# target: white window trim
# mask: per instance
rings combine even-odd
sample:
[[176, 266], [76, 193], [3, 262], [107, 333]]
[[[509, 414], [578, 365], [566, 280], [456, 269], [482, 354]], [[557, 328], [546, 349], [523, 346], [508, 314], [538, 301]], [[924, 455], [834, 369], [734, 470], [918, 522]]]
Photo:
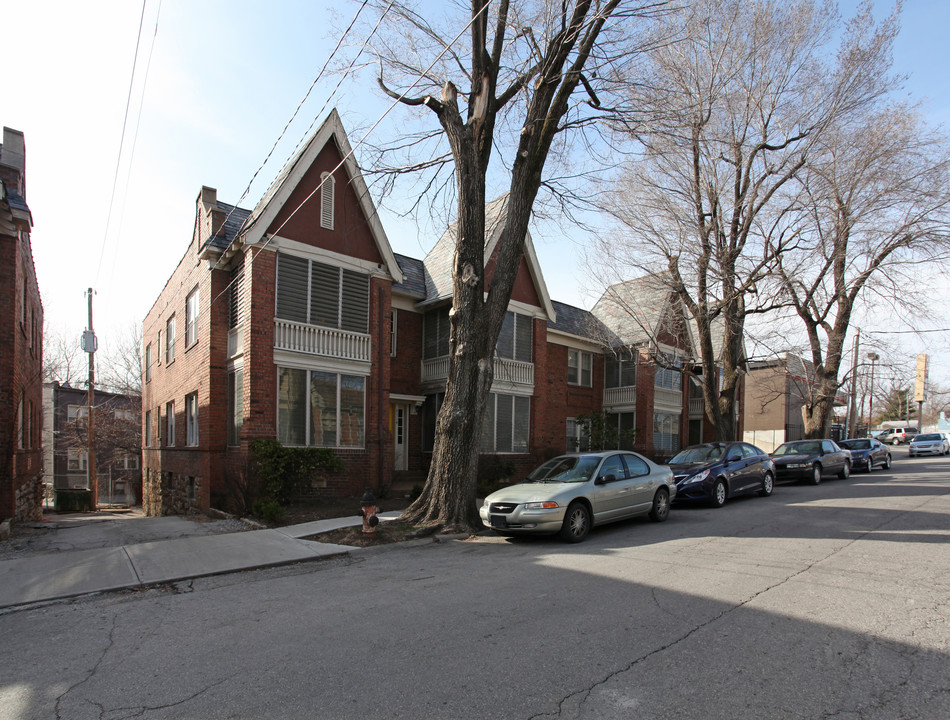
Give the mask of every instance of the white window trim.
[[186, 434], [186, 446], [191, 447], [197, 447], [200, 441], [199, 428], [199, 416], [198, 395], [196, 391], [185, 396]]
[[166, 416], [167, 430], [166, 445], [170, 447], [175, 447], [175, 433], [176, 429], [175, 424], [175, 407], [174, 401], [169, 401], [166, 405]]
[[[306, 383], [308, 400], [305, 404], [305, 445], [293, 445], [292, 447], [318, 447], [339, 450], [365, 450], [366, 446], [367, 432], [366, 422], [367, 418], [367, 410], [366, 406], [369, 389], [368, 376], [358, 372], [357, 373], [330, 369], [325, 367], [303, 366], [299, 364], [281, 364], [276, 367], [277, 379], [276, 417], [279, 424], [280, 410], [280, 393], [279, 386], [281, 369], [291, 369], [304, 370], [306, 374]], [[310, 444], [310, 430], [312, 419], [312, 411], [309, 399], [309, 389], [312, 383], [311, 372], [320, 372], [337, 375], [336, 390], [336, 444], [332, 446]], [[361, 445], [340, 445], [341, 417], [341, 388], [340, 375], [346, 375], [362, 377], [364, 382], [363, 395], [363, 435]], [[277, 430], [278, 440], [281, 435], [281, 430], [278, 425]]]
[[198, 318], [200, 311], [200, 297], [199, 288], [195, 287], [186, 297], [185, 322], [185, 346], [186, 350], [196, 344], [198, 338], [197, 327]]
[[[570, 372], [572, 355], [576, 356], [577, 360], [576, 368], [577, 372], [577, 380], [572, 382], [568, 374], [568, 384], [573, 386], [584, 387], [592, 387], [593, 375], [593, 357], [592, 353], [582, 350], [570, 348], [568, 350], [568, 369]], [[589, 382], [584, 382], [583, 361], [585, 357], [588, 359], [589, 367]]]

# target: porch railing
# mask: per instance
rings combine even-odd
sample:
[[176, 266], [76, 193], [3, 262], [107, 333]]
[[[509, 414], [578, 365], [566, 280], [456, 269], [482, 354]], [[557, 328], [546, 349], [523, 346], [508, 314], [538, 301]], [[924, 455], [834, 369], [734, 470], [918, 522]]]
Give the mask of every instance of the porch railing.
[[274, 345], [275, 349], [339, 359], [370, 362], [371, 358], [371, 335], [278, 319], [275, 319], [275, 330]]

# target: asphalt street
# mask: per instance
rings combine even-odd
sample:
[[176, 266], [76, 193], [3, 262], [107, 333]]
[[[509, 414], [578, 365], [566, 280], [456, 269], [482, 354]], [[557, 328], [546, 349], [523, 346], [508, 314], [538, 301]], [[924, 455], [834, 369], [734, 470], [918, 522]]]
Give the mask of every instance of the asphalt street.
[[39, 718], [205, 718], [473, 718], [612, 718], [892, 720], [896, 718], [950, 718], [950, 458], [908, 459], [900, 448], [893, 469], [810, 485], [777, 485], [773, 497], [737, 499], [721, 509], [675, 506], [666, 524], [639, 519], [595, 530], [578, 546], [547, 539], [517, 541], [488, 537], [372, 552], [347, 558], [201, 579], [145, 590], [80, 598], [0, 613], [0, 719]]

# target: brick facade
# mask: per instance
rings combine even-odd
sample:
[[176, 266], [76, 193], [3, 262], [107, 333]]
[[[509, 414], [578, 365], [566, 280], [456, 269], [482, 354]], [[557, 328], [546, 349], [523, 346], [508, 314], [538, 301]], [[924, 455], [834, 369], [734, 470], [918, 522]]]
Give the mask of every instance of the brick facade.
[[38, 520], [42, 513], [43, 481], [41, 442], [42, 418], [42, 344], [43, 310], [32, 254], [30, 235], [32, 218], [25, 200], [25, 145], [22, 133], [4, 127], [0, 156], [0, 289], [0, 521], [11, 518], [15, 521]]
[[[144, 508], [151, 515], [230, 507], [247, 474], [251, 441], [297, 430], [301, 412], [310, 420], [302, 435], [288, 435], [306, 444], [324, 445], [327, 431], [340, 433], [334, 450], [345, 470], [322, 479], [317, 491], [334, 495], [358, 495], [367, 487], [384, 496], [395, 483], [423, 482], [432, 453], [426, 451], [424, 416], [446, 384], [424, 357], [426, 311], [445, 306], [452, 251], [443, 237], [424, 262], [393, 255], [355, 165], [345, 160], [347, 141], [334, 114], [314, 135], [253, 212], [218, 203], [214, 189], [204, 188], [198, 199], [195, 237], [144, 322], [144, 343], [151, 344], [153, 364], [143, 385], [143, 410], [151, 413], [151, 436], [144, 444]], [[496, 377], [496, 392], [514, 397], [509, 407], [521, 409], [529, 396], [527, 452], [503, 453], [517, 480], [543, 460], [566, 450], [566, 420], [604, 409], [604, 339], [559, 321], [545, 289], [529, 238], [512, 295], [512, 309], [532, 330], [531, 360], [510, 363], [525, 376]], [[639, 353], [634, 416], [640, 430], [635, 449], [653, 455], [653, 362], [646, 349]], [[228, 373], [242, 371], [240, 444], [229, 446]], [[354, 302], [365, 302], [366, 332], [351, 332], [310, 316], [332, 309], [341, 319]], [[590, 382], [568, 383], [568, 356], [574, 350], [591, 355]], [[200, 310], [195, 343], [185, 347], [186, 296], [197, 288]], [[196, 393], [199, 401], [199, 443], [186, 446], [186, 396]], [[230, 281], [239, 266], [243, 268], [237, 328], [229, 329]], [[363, 406], [343, 405], [343, 377], [363, 383]], [[332, 219], [328, 223], [320, 183], [331, 170], [335, 178]], [[328, 306], [324, 272], [339, 273], [339, 308]], [[357, 301], [347, 294], [346, 277], [366, 278], [367, 299]], [[336, 378], [339, 404], [333, 406], [337, 420], [327, 413], [326, 378]], [[176, 317], [175, 361], [168, 363], [166, 350], [168, 318]], [[165, 435], [168, 403], [174, 402], [176, 415], [174, 444]], [[684, 392], [679, 418], [681, 439], [688, 432], [688, 393]], [[682, 336], [662, 336], [671, 347], [684, 348]], [[396, 316], [395, 353], [391, 347], [393, 310]], [[305, 321], [292, 319], [299, 301]], [[579, 318], [591, 313], [561, 306]], [[497, 235], [485, 246], [494, 253]], [[493, 256], [485, 273], [492, 275]], [[351, 442], [362, 431], [362, 443]]]

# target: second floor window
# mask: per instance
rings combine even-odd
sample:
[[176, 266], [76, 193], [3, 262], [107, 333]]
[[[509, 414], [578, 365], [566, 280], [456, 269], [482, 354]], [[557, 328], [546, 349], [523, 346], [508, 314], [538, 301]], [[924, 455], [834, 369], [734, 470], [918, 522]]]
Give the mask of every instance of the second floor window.
[[73, 472], [83, 472], [87, 470], [87, 461], [88, 455], [84, 449], [71, 447], [67, 451], [67, 470]]
[[497, 357], [527, 362], [532, 362], [533, 322], [530, 316], [512, 312], [506, 313], [496, 346]]
[[369, 276], [357, 272], [280, 252], [278, 259], [276, 305], [275, 313], [277, 318], [303, 323], [362, 333], [368, 333], [369, 299]]
[[673, 390], [682, 390], [682, 373], [679, 369], [681, 361], [675, 358], [662, 355], [658, 357], [655, 373], [655, 386]]
[[605, 388], [628, 387], [633, 387], [636, 383], [636, 363], [632, 359], [608, 355], [605, 359]]
[[185, 330], [185, 348], [191, 347], [197, 340], [197, 321], [199, 313], [199, 292], [197, 287], [186, 297]]
[[149, 382], [151, 380], [152, 352], [152, 347], [151, 343], [146, 345], [145, 352], [145, 382]]
[[438, 309], [427, 312], [424, 317], [423, 359], [431, 359], [445, 356], [449, 354], [449, 343], [450, 327], [449, 306], [445, 306]]
[[173, 314], [168, 320], [166, 326], [166, 364], [171, 364], [175, 358], [175, 346], [176, 324], [176, 319]]
[[579, 350], [568, 349], [568, 383], [574, 385], [579, 385], [589, 387], [592, 385], [592, 354], [588, 352], [584, 352]]

